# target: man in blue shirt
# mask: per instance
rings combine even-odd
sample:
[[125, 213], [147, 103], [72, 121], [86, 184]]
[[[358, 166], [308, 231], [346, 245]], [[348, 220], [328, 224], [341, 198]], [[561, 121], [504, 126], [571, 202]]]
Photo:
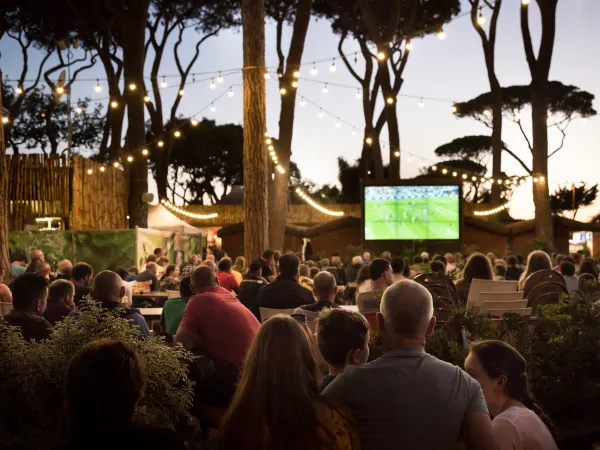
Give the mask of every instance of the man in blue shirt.
[[11, 265], [11, 277], [13, 280], [17, 278], [21, 275], [25, 273], [27, 268], [26, 265], [26, 259], [25, 255], [20, 252], [13, 254]]

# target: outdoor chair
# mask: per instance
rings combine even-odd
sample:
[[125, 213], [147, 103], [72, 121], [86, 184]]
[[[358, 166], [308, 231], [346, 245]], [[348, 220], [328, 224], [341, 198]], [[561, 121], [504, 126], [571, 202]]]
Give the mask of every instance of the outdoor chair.
[[539, 306], [544, 305], [554, 304], [558, 304], [560, 297], [563, 294], [560, 292], [546, 292], [536, 297], [529, 305], [536, 313], [538, 310]]
[[489, 295], [489, 293], [513, 293], [518, 291], [518, 281], [500, 281], [477, 279], [473, 279], [471, 282], [470, 288], [467, 300], [467, 307], [474, 308], [481, 306], [481, 301], [480, 297], [482, 293]]
[[483, 301], [479, 309], [481, 313], [487, 313], [487, 311], [499, 309], [514, 310], [528, 307], [527, 306], [527, 300], [511, 300], [509, 301]]
[[431, 272], [432, 273], [421, 274], [415, 277], [414, 281], [422, 285], [431, 293], [436, 317], [442, 322], [446, 321], [449, 317], [451, 311], [454, 307], [459, 305], [459, 300], [455, 285], [449, 277], [445, 275], [441, 275], [437, 273]]
[[552, 294], [556, 293], [558, 297], [562, 294], [567, 294], [568, 292], [566, 286], [558, 282], [552, 281], [547, 281], [539, 284], [531, 288], [528, 292], [524, 293], [525, 297], [528, 301], [528, 306], [530, 306], [534, 303], [536, 303], [539, 297], [545, 294], [552, 293]]
[[377, 313], [375, 312], [368, 312], [364, 314], [364, 316], [367, 320], [371, 329], [378, 332]]
[[259, 310], [260, 311], [261, 323], [263, 323], [270, 318], [276, 315], [284, 315], [291, 316], [296, 308], [290, 309], [276, 309], [266, 308], [260, 307]]
[[509, 313], [516, 313], [522, 316], [531, 316], [532, 312], [532, 307], [525, 307], [527, 308], [509, 309], [491, 309], [485, 312], [493, 317], [498, 318], [502, 318], [504, 314]]
[[535, 272], [529, 276], [526, 280], [523, 288], [524, 294], [524, 298], [529, 298], [529, 291], [537, 286], [542, 283], [549, 282], [554, 282], [562, 284], [566, 287], [566, 283], [562, 274], [556, 271], [550, 269], [546, 269]]

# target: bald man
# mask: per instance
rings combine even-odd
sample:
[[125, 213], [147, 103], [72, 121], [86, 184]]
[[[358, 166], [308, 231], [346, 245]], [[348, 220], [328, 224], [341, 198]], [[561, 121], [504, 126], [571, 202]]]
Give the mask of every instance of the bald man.
[[123, 286], [121, 277], [113, 271], [102, 271], [94, 278], [91, 290], [91, 297], [101, 302], [103, 308], [117, 313], [123, 318], [127, 319], [132, 325], [136, 325], [139, 329], [140, 336], [144, 338], [149, 337], [149, 328], [147, 322], [137, 309], [133, 308], [124, 308], [121, 303], [122, 299], [125, 295], [125, 287]]
[[389, 350], [381, 358], [360, 366], [350, 366], [326, 388], [324, 395], [349, 407], [354, 418], [363, 450], [391, 450], [399, 447], [426, 450], [450, 450], [455, 448], [459, 439], [464, 440], [467, 449], [493, 450], [495, 446], [491, 432], [491, 424], [486, 404], [479, 384], [457, 366], [441, 361], [425, 352], [425, 338], [433, 333], [436, 322], [433, 312], [432, 296], [422, 285], [409, 280], [395, 282], [384, 292], [377, 318], [379, 330]]
[[313, 291], [316, 299], [315, 303], [301, 306], [294, 311], [293, 315], [302, 315], [306, 317], [307, 324], [312, 331], [312, 324], [318, 317], [320, 312], [325, 309], [336, 308], [340, 308], [335, 302], [335, 298], [337, 291], [337, 283], [334, 275], [326, 271], [322, 271], [317, 274], [313, 280]]

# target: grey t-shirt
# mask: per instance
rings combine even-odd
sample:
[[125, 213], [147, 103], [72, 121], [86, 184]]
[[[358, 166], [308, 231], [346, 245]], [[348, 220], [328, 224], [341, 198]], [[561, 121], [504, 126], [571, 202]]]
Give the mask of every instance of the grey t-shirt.
[[349, 366], [324, 390], [323, 395], [348, 407], [356, 423], [362, 450], [390, 450], [405, 449], [438, 450], [454, 449], [459, 438], [462, 423], [466, 414], [480, 412], [489, 413], [479, 384], [461, 369], [427, 354], [423, 347], [389, 351], [375, 361], [359, 366]]

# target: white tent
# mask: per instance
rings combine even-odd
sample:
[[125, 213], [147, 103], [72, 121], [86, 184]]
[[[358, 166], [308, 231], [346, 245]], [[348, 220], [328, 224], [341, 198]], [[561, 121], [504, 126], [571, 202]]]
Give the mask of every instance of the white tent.
[[159, 204], [154, 206], [149, 206], [148, 219], [148, 227], [153, 229], [189, 234], [202, 234], [201, 230], [188, 224], [184, 221], [180, 219], [165, 208], [162, 204]]

